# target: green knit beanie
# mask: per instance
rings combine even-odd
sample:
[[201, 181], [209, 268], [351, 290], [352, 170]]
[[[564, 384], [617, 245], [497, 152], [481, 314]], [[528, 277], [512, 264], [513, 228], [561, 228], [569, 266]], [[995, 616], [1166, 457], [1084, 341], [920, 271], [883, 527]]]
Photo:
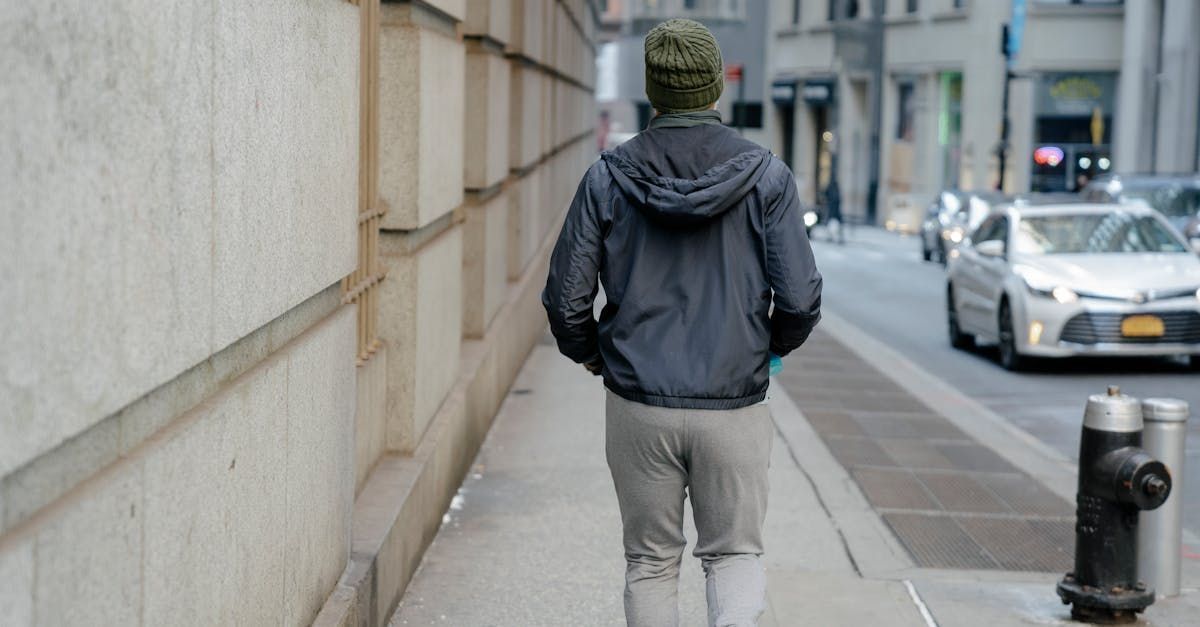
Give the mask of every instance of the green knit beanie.
[[720, 49], [712, 33], [701, 23], [687, 19], [671, 19], [659, 24], [649, 31], [645, 39], [645, 73], [646, 93], [652, 106], [660, 113], [676, 113], [704, 110], [717, 101], [723, 90], [723, 64]]

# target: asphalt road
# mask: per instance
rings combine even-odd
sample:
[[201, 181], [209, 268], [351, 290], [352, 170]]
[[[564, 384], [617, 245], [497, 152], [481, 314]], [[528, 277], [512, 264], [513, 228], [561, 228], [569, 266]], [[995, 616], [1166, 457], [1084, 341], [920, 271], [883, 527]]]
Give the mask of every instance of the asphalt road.
[[1103, 393], [1108, 385], [1120, 385], [1123, 392], [1139, 397], [1172, 397], [1187, 400], [1192, 408], [1184, 475], [1184, 527], [1200, 536], [1200, 374], [1188, 371], [1182, 363], [1153, 359], [1079, 359], [1044, 361], [1027, 372], [1011, 373], [998, 366], [994, 348], [985, 347], [966, 352], [953, 349], [948, 342], [945, 317], [945, 272], [939, 264], [920, 261], [919, 239], [860, 227], [840, 246], [828, 242], [822, 229], [814, 233], [814, 251], [825, 280], [823, 306], [884, 342], [915, 363], [981, 403], [1071, 459], [1077, 460], [1081, 421], [1088, 394]]

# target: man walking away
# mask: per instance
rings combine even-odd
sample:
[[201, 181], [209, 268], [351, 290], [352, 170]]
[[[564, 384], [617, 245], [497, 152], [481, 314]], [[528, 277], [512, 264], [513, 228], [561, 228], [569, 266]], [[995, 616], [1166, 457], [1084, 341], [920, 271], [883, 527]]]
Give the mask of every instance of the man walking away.
[[[698, 534], [696, 550], [706, 575], [709, 625], [754, 626], [765, 606], [762, 529], [767, 503], [767, 467], [774, 430], [765, 400], [771, 367], [804, 342], [819, 318], [821, 282], [806, 235], [793, 175], [779, 159], [722, 125], [715, 104], [723, 89], [722, 57], [714, 37], [702, 24], [689, 20], [670, 20], [655, 27], [645, 38], [646, 92], [657, 113], [647, 129], [591, 166], [579, 186], [553, 253], [543, 300], [560, 352], [602, 377], [606, 388], [606, 454], [618, 498], [626, 561], [625, 613], [629, 625], [659, 627], [678, 624], [678, 575], [685, 542], [683, 531], [684, 498], [690, 495]], [[600, 280], [608, 298], [597, 322], [592, 314]]]
[[843, 245], [845, 241], [844, 233], [845, 229], [845, 225], [841, 210], [841, 197], [839, 188], [836, 177], [831, 177], [825, 191], [825, 198], [827, 210], [827, 228], [829, 232], [830, 242], [834, 241], [833, 223], [837, 222], [836, 242]]

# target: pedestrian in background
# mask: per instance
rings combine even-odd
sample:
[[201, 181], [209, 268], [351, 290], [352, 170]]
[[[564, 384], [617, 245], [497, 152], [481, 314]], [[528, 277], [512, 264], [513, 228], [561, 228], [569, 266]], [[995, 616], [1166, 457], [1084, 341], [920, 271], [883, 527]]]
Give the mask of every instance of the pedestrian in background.
[[[561, 353], [602, 377], [606, 388], [606, 455], [618, 497], [626, 561], [625, 612], [629, 626], [678, 625], [678, 575], [686, 542], [683, 532], [684, 499], [690, 496], [699, 539], [694, 552], [705, 569], [709, 625], [755, 625], [765, 606], [762, 529], [767, 503], [767, 470], [774, 429], [765, 399], [771, 370], [782, 366], [779, 359], [802, 344], [818, 321], [822, 282], [809, 245], [793, 175], [782, 161], [723, 125], [715, 106], [723, 88], [723, 59], [713, 35], [699, 22], [675, 19], [659, 24], [645, 37], [646, 93], [656, 112], [647, 129], [595, 162], [580, 183], [552, 256], [543, 302]], [[605, 288], [606, 303], [597, 322], [592, 309], [600, 284]]]
[[598, 152], [602, 152], [607, 148], [608, 140], [608, 136], [611, 129], [610, 116], [609, 111], [600, 111], [596, 131], [597, 148]]
[[835, 240], [834, 224], [836, 221], [837, 226], [836, 233], [836, 242], [843, 245], [845, 241], [844, 232], [844, 221], [841, 210], [841, 199], [840, 190], [837, 181], [836, 176], [832, 176], [824, 192], [827, 211], [826, 224], [829, 232], [830, 242]]

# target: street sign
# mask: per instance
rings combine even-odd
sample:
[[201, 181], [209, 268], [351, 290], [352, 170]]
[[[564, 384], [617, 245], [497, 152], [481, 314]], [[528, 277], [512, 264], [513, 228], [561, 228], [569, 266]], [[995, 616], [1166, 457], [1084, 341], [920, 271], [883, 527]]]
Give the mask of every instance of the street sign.
[[1010, 24], [1007, 30], [1008, 34], [1007, 43], [1007, 64], [1010, 70], [1014, 65], [1022, 44], [1026, 13], [1026, 0], [1012, 0], [1012, 16]]
[[728, 82], [741, 82], [743, 75], [743, 64], [739, 63], [735, 64], [730, 64], [725, 67], [725, 80]]

